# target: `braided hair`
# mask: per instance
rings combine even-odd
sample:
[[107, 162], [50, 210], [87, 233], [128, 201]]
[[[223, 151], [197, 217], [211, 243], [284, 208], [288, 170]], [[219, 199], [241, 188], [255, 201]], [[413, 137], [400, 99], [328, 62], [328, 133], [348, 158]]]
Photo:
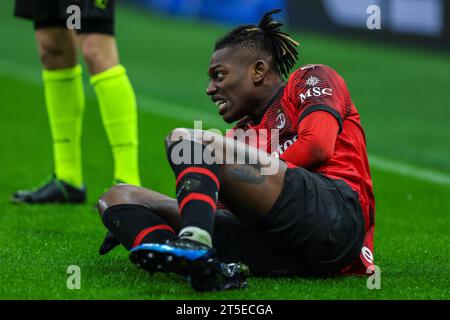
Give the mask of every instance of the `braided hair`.
[[281, 12], [279, 8], [265, 13], [258, 25], [244, 25], [237, 27], [221, 38], [216, 42], [214, 51], [227, 47], [232, 47], [246, 50], [254, 56], [261, 55], [270, 60], [273, 67], [281, 76], [288, 77], [290, 71], [295, 64], [298, 58], [298, 53], [296, 48], [299, 44], [286, 33], [281, 31], [283, 24], [273, 19], [272, 15]]

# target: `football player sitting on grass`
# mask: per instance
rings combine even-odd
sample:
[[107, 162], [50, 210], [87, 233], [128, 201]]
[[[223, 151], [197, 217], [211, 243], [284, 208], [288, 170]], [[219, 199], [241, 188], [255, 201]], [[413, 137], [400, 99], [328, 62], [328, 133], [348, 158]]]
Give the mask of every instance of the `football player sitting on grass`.
[[[296, 42], [280, 29], [282, 24], [272, 19], [277, 10], [264, 15], [259, 24], [237, 27], [216, 42], [208, 70], [210, 80], [206, 93], [218, 108], [218, 112], [226, 123], [240, 121], [226, 136], [208, 132], [177, 128], [166, 137], [166, 153], [176, 178], [176, 199], [145, 188], [122, 184], [113, 187], [99, 199], [98, 207], [103, 223], [110, 232], [100, 249], [103, 255], [119, 243], [131, 251], [130, 258], [133, 263], [149, 272], [173, 272], [187, 277], [196, 291], [209, 291], [243, 287], [248, 269], [252, 275], [278, 275], [323, 276], [364, 273], [372, 261], [375, 204], [364, 135], [359, 116], [343, 79], [329, 66], [317, 64], [304, 66], [296, 70], [284, 81], [297, 60]], [[257, 137], [252, 142], [236, 140], [238, 130]]]

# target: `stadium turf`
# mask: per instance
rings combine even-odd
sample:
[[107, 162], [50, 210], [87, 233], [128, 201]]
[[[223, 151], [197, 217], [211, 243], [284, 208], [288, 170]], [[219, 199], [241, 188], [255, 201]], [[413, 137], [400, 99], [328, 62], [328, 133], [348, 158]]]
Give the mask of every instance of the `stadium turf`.
[[[97, 197], [111, 184], [112, 160], [92, 90], [86, 82], [87, 104], [84, 121], [83, 150], [83, 163], [89, 198], [88, 205], [20, 206], [9, 204], [9, 194], [20, 188], [34, 186], [52, 172], [52, 161], [50, 135], [44, 106], [39, 64], [31, 24], [11, 18], [12, 0], [0, 1], [0, 146], [0, 299], [450, 299], [450, 238], [450, 132], [448, 124], [450, 117], [447, 94], [450, 81], [450, 57], [444, 54], [299, 33], [295, 36], [301, 43], [301, 63], [323, 63], [331, 65], [345, 78], [362, 118], [367, 137], [368, 148], [374, 159], [387, 159], [393, 165], [384, 167], [380, 161], [372, 161], [372, 171], [377, 201], [376, 250], [376, 264], [381, 268], [381, 290], [368, 290], [365, 277], [339, 277], [328, 279], [271, 279], [249, 278], [249, 288], [239, 291], [198, 294], [182, 279], [174, 275], [149, 275], [129, 263], [127, 252], [121, 248], [102, 258], [96, 253], [105, 231], [93, 207]], [[216, 127], [225, 128], [204, 93], [207, 81], [205, 74], [214, 40], [228, 28], [161, 18], [130, 8], [119, 8], [117, 30], [122, 62], [127, 68], [138, 95], [141, 155], [140, 159], [143, 185], [173, 195], [174, 185], [171, 171], [165, 161], [162, 139], [170, 129], [179, 126], [192, 126], [192, 119], [205, 120], [205, 128]], [[81, 290], [67, 289], [67, 267], [75, 264], [81, 268]]]

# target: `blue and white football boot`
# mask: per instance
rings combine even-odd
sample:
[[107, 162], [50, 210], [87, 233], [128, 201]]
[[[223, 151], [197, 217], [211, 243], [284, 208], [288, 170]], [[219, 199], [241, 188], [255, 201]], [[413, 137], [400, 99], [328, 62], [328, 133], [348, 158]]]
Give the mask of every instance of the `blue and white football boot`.
[[160, 272], [173, 273], [186, 277], [196, 291], [218, 291], [243, 288], [247, 286], [246, 280], [249, 273], [248, 267], [242, 264], [236, 263], [226, 264], [220, 262], [215, 249], [190, 239], [184, 238], [179, 239], [170, 240], [163, 244], [155, 243], [144, 243], [132, 249], [130, 255], [130, 259], [138, 268], [142, 268], [150, 273]]

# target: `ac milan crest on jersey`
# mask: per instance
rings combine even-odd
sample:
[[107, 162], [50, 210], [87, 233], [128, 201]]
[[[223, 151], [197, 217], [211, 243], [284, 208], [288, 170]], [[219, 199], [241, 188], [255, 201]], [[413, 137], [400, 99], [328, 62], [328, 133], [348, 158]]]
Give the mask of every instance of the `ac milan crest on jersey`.
[[279, 108], [279, 113], [276, 119], [276, 128], [278, 129], [283, 129], [286, 123], [286, 118], [283, 112]]

